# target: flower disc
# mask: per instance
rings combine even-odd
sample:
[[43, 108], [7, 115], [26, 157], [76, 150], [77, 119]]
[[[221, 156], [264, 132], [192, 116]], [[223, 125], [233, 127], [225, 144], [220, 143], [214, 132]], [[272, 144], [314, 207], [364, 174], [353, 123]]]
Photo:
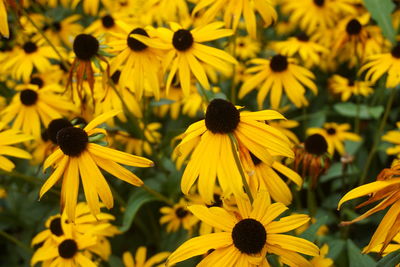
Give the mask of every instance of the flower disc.
[[240, 221], [235, 225], [232, 231], [232, 236], [233, 242], [236, 248], [241, 252], [247, 254], [255, 254], [260, 252], [266, 243], [267, 235], [265, 228], [260, 222], [256, 220], [251, 218], [247, 218]]
[[207, 129], [214, 133], [230, 133], [234, 131], [238, 125], [240, 121], [240, 116], [239, 112], [231, 102], [221, 99], [215, 99], [210, 102], [207, 108], [205, 118], [205, 122]]

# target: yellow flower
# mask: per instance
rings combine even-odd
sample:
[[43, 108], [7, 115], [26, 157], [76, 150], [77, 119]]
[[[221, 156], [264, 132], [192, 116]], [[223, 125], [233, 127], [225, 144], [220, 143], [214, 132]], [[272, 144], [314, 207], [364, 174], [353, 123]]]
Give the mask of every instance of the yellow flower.
[[341, 101], [346, 101], [353, 95], [366, 97], [373, 93], [373, 89], [371, 88], [372, 84], [370, 82], [362, 81], [356, 81], [349, 79], [346, 78], [339, 75], [334, 75], [328, 80], [329, 87], [335, 95], [336, 94], [342, 95], [341, 96]]
[[166, 206], [161, 208], [160, 211], [162, 213], [162, 217], [160, 219], [160, 224], [167, 224], [166, 228], [167, 232], [174, 232], [178, 231], [181, 226], [190, 233], [191, 233], [194, 226], [198, 221], [193, 215], [187, 208], [188, 203], [182, 197], [179, 202], [172, 207]]
[[40, 198], [63, 176], [61, 192], [61, 212], [65, 208], [69, 218], [75, 218], [75, 210], [79, 188], [79, 177], [81, 177], [83, 185], [85, 196], [92, 214], [95, 216], [101, 211], [98, 196], [108, 209], [113, 208], [113, 197], [110, 189], [99, 167], [122, 180], [136, 186], [140, 186], [144, 183], [137, 176], [118, 164], [118, 163], [130, 166], [143, 167], [149, 167], [153, 166], [153, 162], [147, 159], [122, 152], [95, 144], [89, 142], [89, 137], [100, 133], [105, 134], [104, 130], [95, 127], [116, 115], [119, 111], [112, 111], [99, 116], [86, 125], [84, 129], [76, 127], [70, 127], [64, 128], [57, 133], [57, 142], [59, 146], [46, 160], [43, 167], [44, 170], [51, 166], [54, 166], [54, 171], [44, 184], [41, 189], [39, 194]]
[[78, 23], [78, 20], [82, 17], [79, 15], [72, 15], [60, 21], [55, 20], [48, 17], [45, 18], [50, 21], [46, 21], [44, 28], [46, 36], [50, 39], [52, 43], [56, 45], [60, 45], [64, 44], [68, 47], [72, 47], [73, 39], [74, 41], [75, 36], [83, 30], [83, 26]]
[[347, 132], [350, 128], [349, 123], [339, 124], [332, 122], [330, 123], [324, 123], [323, 128], [309, 128], [307, 131], [307, 135], [319, 134], [324, 137], [328, 144], [328, 150], [329, 154], [333, 155], [336, 150], [340, 155], [344, 155], [345, 151], [344, 145], [344, 141], [348, 140], [355, 141], [360, 141], [361, 137], [358, 134]]
[[290, 101], [297, 107], [307, 106], [308, 102], [304, 95], [305, 93], [305, 86], [312, 90], [312, 92], [316, 95], [318, 90], [313, 81], [315, 78], [314, 74], [308, 70], [293, 63], [293, 60], [282, 55], [277, 54], [269, 60], [260, 58], [250, 60], [250, 63], [256, 65], [248, 68], [246, 72], [253, 75], [245, 81], [239, 91], [239, 98], [242, 98], [255, 88], [260, 86], [257, 96], [257, 101], [259, 108], [261, 108], [268, 93], [270, 93], [270, 97], [271, 107], [274, 109], [279, 109], [282, 96], [282, 90], [286, 94]]
[[3, 123], [8, 123], [12, 122], [12, 128], [21, 130], [25, 133], [33, 135], [36, 139], [40, 138], [41, 132], [41, 122], [46, 128], [51, 120], [65, 116], [76, 110], [75, 106], [60, 95], [54, 93], [52, 85], [47, 86], [39, 89], [37, 85], [20, 85], [15, 88], [18, 92], [14, 96], [10, 105], [0, 112], [0, 116]]
[[385, 86], [388, 88], [392, 88], [396, 86], [400, 83], [400, 75], [397, 74], [400, 72], [400, 44], [398, 44], [394, 47], [393, 47], [390, 53], [383, 53], [372, 55], [367, 58], [367, 62], [361, 68], [359, 72], [367, 71], [365, 75], [365, 79], [370, 81], [374, 84], [382, 75], [387, 74], [387, 78]]
[[372, 237], [368, 245], [363, 249], [363, 253], [369, 253], [378, 246], [381, 246], [380, 254], [384, 251], [391, 241], [399, 231], [398, 218], [400, 214], [400, 197], [399, 193], [400, 183], [400, 163], [397, 161], [393, 161], [391, 168], [383, 169], [377, 177], [377, 181], [360, 186], [352, 190], [343, 196], [337, 205], [339, 210], [343, 203], [362, 196], [369, 195], [369, 199], [355, 207], [360, 208], [375, 202], [380, 201], [377, 205], [351, 221], [346, 222], [342, 222], [342, 225], [346, 225], [354, 223], [366, 218], [379, 211], [386, 209], [387, 207], [391, 206], [381, 221], [378, 227]]
[[[391, 130], [393, 131], [388, 131], [383, 137], [382, 135], [382, 140], [389, 142], [395, 145], [394, 147], [390, 147], [386, 149], [386, 153], [389, 155], [395, 155], [398, 157], [400, 157], [400, 131], [398, 130]], [[396, 124], [397, 128], [400, 128], [400, 122], [397, 122]]]
[[[232, 193], [239, 195], [243, 195], [242, 182], [237, 163], [234, 155], [241, 146], [245, 147], [263, 162], [271, 164], [274, 161], [273, 156], [281, 156], [293, 158], [293, 152], [290, 147], [287, 137], [278, 130], [260, 121], [266, 120], [283, 119], [284, 117], [276, 111], [270, 110], [265, 110], [257, 112], [239, 112], [233, 104], [223, 99], [215, 99], [208, 105], [204, 120], [198, 121], [190, 126], [183, 135], [181, 143], [177, 146], [175, 152], [178, 157], [178, 162], [182, 162], [191, 154], [190, 159], [185, 169], [181, 182], [182, 193], [187, 194], [198, 178], [198, 189], [201, 196], [208, 202], [212, 202], [213, 196], [213, 190], [217, 179], [225, 195], [228, 196]], [[238, 148], [233, 142], [238, 144]]]
[[255, 58], [260, 51], [261, 50], [261, 46], [260, 42], [254, 39], [249, 36], [239, 36], [237, 37], [236, 37], [234, 43], [233, 41], [231, 45], [234, 52], [235, 56], [241, 59], [241, 60], [245, 60], [251, 58]]
[[176, 263], [198, 255], [204, 254], [212, 250], [201, 262], [198, 266], [224, 266], [228, 267], [239, 266], [268, 266], [266, 254], [274, 254], [280, 256], [283, 263], [292, 266], [305, 266], [309, 265], [308, 261], [297, 253], [315, 256], [319, 255], [319, 250], [317, 246], [306, 240], [293, 236], [282, 234], [297, 228], [309, 221], [308, 215], [294, 215], [283, 217], [278, 221], [273, 221], [288, 208], [280, 203], [271, 204], [268, 193], [263, 192], [258, 194], [253, 204], [248, 201], [237, 199], [239, 211], [235, 216], [223, 209], [218, 207], [214, 207], [208, 208], [202, 205], [194, 205], [187, 207], [191, 212], [201, 220], [217, 228], [222, 230], [222, 232], [209, 234], [193, 238], [187, 241], [183, 244], [169, 256], [166, 265], [170, 266]]
[[[161, 252], [154, 255], [148, 259], [146, 261], [146, 255], [147, 251], [146, 247], [141, 246], [137, 249], [135, 257], [135, 261], [133, 258], [131, 253], [129, 252], [124, 252], [123, 257], [123, 262], [125, 267], [152, 267], [159, 263], [163, 262], [170, 254], [170, 252]], [[164, 266], [163, 264], [160, 264], [156, 266], [159, 267]]]
[[[219, 13], [223, 12], [223, 17], [226, 27], [232, 28], [235, 32], [242, 16], [244, 19], [247, 31], [253, 39], [257, 39], [256, 32], [257, 28], [256, 19], [256, 12], [258, 12], [264, 22], [262, 26], [266, 27], [277, 21], [277, 14], [270, 0], [203, 0], [199, 0], [193, 10], [192, 15], [196, 15], [198, 11], [201, 15], [201, 23], [208, 23], [215, 20]], [[199, 12], [203, 10], [204, 14]]]
[[329, 267], [333, 266], [333, 260], [329, 258], [326, 257], [328, 253], [329, 249], [328, 245], [326, 244], [324, 244], [320, 249], [320, 255], [313, 257], [314, 258], [310, 261], [313, 267]]
[[28, 141], [33, 139], [33, 137], [24, 134], [17, 130], [11, 129], [3, 129], [4, 125], [0, 124], [0, 169], [4, 170], [8, 172], [14, 170], [15, 164], [4, 156], [9, 156], [26, 159], [30, 159], [33, 157], [29, 153], [22, 149], [11, 146], [15, 144]]
[[7, 16], [7, 11], [5, 5], [5, 0], [0, 0], [0, 34], [6, 38], [9, 38], [9, 30]]
[[[210, 90], [210, 84], [204, 66], [200, 63], [203, 62], [224, 73], [229, 73], [231, 69], [231, 64], [237, 64], [236, 60], [226, 52], [219, 49], [201, 44], [202, 42], [206, 42], [229, 36], [233, 34], [232, 30], [222, 28], [225, 24], [221, 22], [214, 22], [209, 24], [197, 27], [190, 31], [182, 28], [178, 23], [170, 23], [171, 29], [163, 28], [158, 28], [155, 34], [165, 43], [157, 47], [168, 50], [162, 62], [164, 70], [169, 69], [168, 77], [166, 83], [167, 96], [174, 77], [178, 74], [180, 84], [185, 95], [189, 95], [191, 90], [191, 72], [205, 90]], [[133, 37], [150, 46], [155, 41], [145, 36], [133, 33]]]

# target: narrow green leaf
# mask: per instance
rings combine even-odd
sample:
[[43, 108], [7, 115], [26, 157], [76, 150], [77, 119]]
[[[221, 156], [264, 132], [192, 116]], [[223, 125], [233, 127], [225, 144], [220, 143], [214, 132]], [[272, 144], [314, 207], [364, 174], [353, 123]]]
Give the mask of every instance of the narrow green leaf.
[[156, 198], [145, 191], [139, 189], [132, 193], [128, 201], [126, 209], [123, 216], [123, 221], [122, 225], [119, 230], [123, 232], [128, 231], [134, 219], [136, 214], [140, 208], [140, 207], [146, 203], [156, 200]]
[[393, 267], [400, 263], [400, 250], [397, 250], [387, 255], [377, 262], [377, 266], [375, 267]]
[[365, 105], [360, 105], [357, 109], [357, 105], [353, 103], [349, 102], [346, 102], [342, 103], [338, 103], [334, 105], [334, 110], [340, 114], [341, 115], [354, 118], [358, 115], [360, 119], [379, 119], [384, 110], [385, 109], [381, 106], [375, 106], [373, 107]]
[[320, 218], [317, 218], [317, 221], [309, 227], [308, 228], [308, 229], [301, 234], [300, 237], [310, 241], [313, 242], [316, 238], [317, 232], [322, 225], [326, 224], [327, 220], [328, 220], [328, 216], [324, 216]]
[[372, 266], [370, 267], [376, 266], [376, 264], [374, 260], [368, 255], [362, 254], [360, 249], [349, 239], [347, 241], [347, 250], [349, 262], [349, 267], [361, 267]]
[[388, 39], [394, 44], [396, 43], [395, 37], [396, 35], [395, 30], [393, 26], [391, 18], [391, 14], [395, 8], [395, 4], [390, 0], [364, 0], [365, 6], [370, 13], [372, 17], [377, 23], [381, 29], [384, 36]]

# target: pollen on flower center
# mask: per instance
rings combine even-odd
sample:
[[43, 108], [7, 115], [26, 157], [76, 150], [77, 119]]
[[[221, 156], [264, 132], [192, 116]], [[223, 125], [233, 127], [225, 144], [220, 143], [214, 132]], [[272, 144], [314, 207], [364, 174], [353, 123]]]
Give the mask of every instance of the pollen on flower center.
[[55, 236], [60, 236], [64, 234], [61, 224], [61, 219], [62, 218], [58, 217], [54, 219], [50, 222], [50, 227], [49, 227], [52, 234], [57, 235]]
[[235, 225], [232, 231], [232, 236], [233, 242], [235, 246], [240, 252], [248, 254], [255, 254], [260, 252], [266, 243], [267, 235], [265, 228], [260, 222], [254, 219], [248, 218], [240, 221]]
[[58, 249], [59, 254], [62, 258], [69, 259], [73, 258], [74, 256], [78, 251], [78, 247], [76, 241], [75, 241], [72, 239], [67, 239], [65, 240], [59, 244]]
[[346, 32], [350, 35], [357, 35], [361, 32], [362, 26], [358, 20], [356, 19], [351, 19], [347, 24], [346, 28]]
[[231, 102], [221, 99], [213, 99], [210, 103], [207, 108], [205, 119], [205, 124], [208, 130], [215, 134], [218, 133], [225, 133], [225, 134], [233, 132], [237, 127], [240, 121], [240, 116], [239, 112]]
[[68, 120], [64, 119], [53, 119], [49, 124], [47, 131], [49, 139], [54, 143], [52, 144], [57, 144], [57, 133], [62, 129], [73, 126]]
[[325, 139], [322, 135], [318, 134], [313, 134], [306, 139], [304, 143], [305, 147], [305, 149], [308, 153], [313, 154], [319, 156], [325, 154], [327, 151], [328, 145]]
[[182, 219], [188, 215], [188, 211], [185, 209], [181, 207], [177, 208], [179, 209], [176, 209], [175, 213], [178, 218]]
[[275, 72], [282, 72], [286, 70], [288, 66], [288, 64], [287, 57], [282, 55], [278, 55], [280, 54], [273, 56], [271, 60], [270, 61], [270, 68]]
[[145, 30], [141, 28], [136, 28], [129, 33], [127, 40], [127, 45], [134, 51], [141, 51], [147, 48], [148, 46], [142, 42], [134, 38], [129, 36], [129, 35], [133, 34], [137, 34], [149, 37], [149, 36]]
[[314, 0], [314, 4], [320, 7], [324, 6], [325, 0]]
[[87, 133], [83, 130], [79, 128], [73, 127], [68, 127], [62, 129], [58, 131], [56, 139], [57, 139], [57, 143], [64, 154], [73, 157], [77, 157], [86, 149], [88, 142], [88, 137]]
[[30, 54], [30, 53], [34, 53], [38, 48], [36, 44], [30, 41], [29, 41], [25, 43], [22, 48], [24, 49], [25, 53]]
[[178, 50], [181, 51], [185, 51], [192, 47], [192, 45], [194, 41], [193, 37], [190, 31], [189, 30], [181, 29], [174, 33], [172, 42], [174, 47]]
[[30, 81], [30, 85], [31, 84], [37, 85], [39, 88], [43, 87], [44, 83], [42, 79], [39, 77], [32, 77]]
[[79, 34], [75, 39], [73, 43], [73, 50], [76, 56], [81, 60], [87, 61], [89, 60], [98, 53], [99, 47], [99, 43], [97, 39], [91, 35], [85, 34]]
[[329, 128], [326, 130], [329, 135], [335, 135], [336, 133], [336, 129], [332, 128]]
[[101, 20], [102, 20], [102, 25], [106, 28], [112, 28], [115, 24], [115, 22], [112, 16], [108, 15], [104, 16], [103, 16]]
[[26, 90], [21, 91], [20, 96], [20, 101], [26, 106], [31, 106], [35, 104], [37, 102], [38, 98], [38, 94], [34, 90], [28, 89], [24, 89]]
[[400, 58], [400, 43], [398, 44], [392, 49], [391, 54], [392, 56], [396, 58]]

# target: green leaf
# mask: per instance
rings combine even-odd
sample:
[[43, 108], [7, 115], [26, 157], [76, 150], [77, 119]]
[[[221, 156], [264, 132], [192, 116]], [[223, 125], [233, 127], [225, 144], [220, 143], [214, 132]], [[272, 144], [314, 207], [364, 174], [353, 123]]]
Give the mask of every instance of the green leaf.
[[128, 201], [126, 209], [123, 216], [123, 223], [119, 230], [123, 232], [127, 231], [130, 227], [134, 218], [140, 207], [146, 203], [156, 200], [156, 198], [145, 191], [143, 190], [137, 190], [133, 193], [132, 193]]
[[376, 267], [393, 267], [400, 263], [400, 250], [397, 250], [387, 255], [377, 262], [377, 263]]
[[300, 237], [303, 238], [312, 242], [315, 240], [317, 232], [322, 225], [326, 224], [327, 220], [328, 220], [328, 216], [324, 216], [320, 218], [317, 218], [317, 221], [309, 227], [308, 228], [308, 229], [301, 234]]
[[373, 107], [365, 105], [359, 105], [359, 108], [357, 108], [357, 105], [353, 103], [349, 102], [345, 102], [343, 103], [338, 103], [334, 105], [334, 110], [340, 114], [341, 115], [354, 118], [358, 115], [360, 119], [379, 119], [384, 110], [384, 106], [375, 106]]
[[396, 43], [395, 37], [396, 35], [395, 30], [393, 26], [391, 18], [391, 14], [395, 8], [395, 4], [390, 0], [364, 0], [365, 6], [370, 13], [372, 17], [377, 23], [381, 29], [384, 36], [388, 39], [394, 44]]
[[151, 101], [150, 104], [151, 107], [158, 107], [160, 106], [173, 104], [176, 101], [164, 98], [162, 98], [158, 101]]
[[347, 241], [347, 250], [349, 262], [349, 267], [357, 267], [374, 266], [376, 265], [375, 261], [368, 255], [362, 254], [360, 249], [349, 239]]

